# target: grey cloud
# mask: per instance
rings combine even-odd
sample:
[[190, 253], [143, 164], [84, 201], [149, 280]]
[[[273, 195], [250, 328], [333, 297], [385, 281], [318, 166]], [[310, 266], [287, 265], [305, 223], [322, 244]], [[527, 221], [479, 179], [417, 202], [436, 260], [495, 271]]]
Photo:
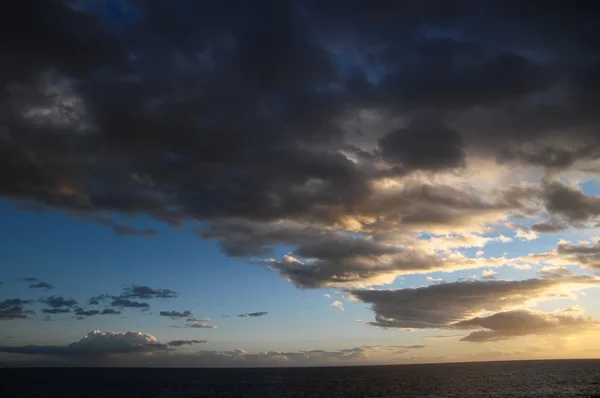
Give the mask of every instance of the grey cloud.
[[185, 345], [202, 344], [208, 343], [208, 341], [206, 340], [175, 340], [168, 343], [167, 344], [167, 345], [176, 347], [180, 347]]
[[583, 244], [559, 243], [557, 247], [556, 252], [558, 255], [583, 266], [595, 269], [600, 269], [600, 241], [597, 241], [590, 244]]
[[148, 286], [144, 286], [132, 285], [132, 286], [125, 288], [122, 294], [118, 297], [127, 299], [130, 298], [151, 299], [154, 298], [173, 298], [177, 297], [177, 293], [168, 289], [154, 289]]
[[[598, 32], [573, 26], [595, 26], [595, 13], [583, 6], [566, 11], [572, 24], [558, 26], [556, 8], [547, 7], [534, 13], [519, 3], [493, 5], [474, 14], [470, 3], [449, 5], [450, 17], [438, 18], [429, 7], [396, 6], [361, 23], [356, 10], [340, 12], [315, 2], [302, 2], [307, 18], [294, 11], [296, 4], [273, 5], [262, 0], [254, 7], [184, 3], [172, 10], [147, 1], [134, 2], [139, 19], [118, 30], [104, 16], [55, 1], [40, 7], [34, 0], [25, 0], [5, 14], [4, 72], [7, 134], [0, 147], [3, 170], [9, 170], [0, 192], [9, 199], [26, 198], [54, 207], [101, 216], [108, 211], [132, 215], [145, 214], [174, 225], [188, 219], [209, 220], [238, 217], [255, 220], [300, 219], [330, 223], [354, 213], [356, 204], [368, 202], [371, 191], [369, 174], [338, 152], [349, 145], [338, 120], [359, 109], [378, 109], [392, 117], [413, 120], [423, 109], [455, 114], [477, 108], [496, 109], [529, 134], [509, 129], [496, 134], [491, 128], [469, 135], [454, 127], [428, 126], [418, 138], [412, 126], [402, 128], [383, 140], [383, 156], [414, 168], [433, 170], [460, 165], [470, 141], [489, 150], [502, 140], [527, 141], [545, 134], [542, 123], [563, 126], [597, 122], [597, 67], [592, 37]], [[565, 81], [571, 89], [568, 106], [530, 105], [529, 97]], [[355, 50], [342, 63], [332, 49], [351, 41]], [[423, 35], [425, 31], [462, 32], [451, 39]], [[116, 233], [150, 235], [154, 232], [117, 226]], [[569, 164], [568, 155], [552, 155], [561, 164]], [[532, 50], [526, 54], [513, 48], [517, 42]], [[372, 84], [366, 76], [375, 72], [379, 84]], [[375, 54], [370, 49], [376, 44], [383, 49]], [[521, 124], [520, 117], [535, 114]], [[567, 49], [562, 42], [577, 43]], [[91, 57], [87, 49], [97, 48]]]
[[117, 298], [111, 302], [111, 306], [116, 307], [120, 307], [139, 308], [150, 308], [150, 305], [147, 303], [140, 302], [122, 298]]
[[13, 306], [14, 305], [23, 305], [28, 304], [32, 302], [32, 300], [29, 300], [16, 298], [14, 299], [5, 299], [4, 301], [0, 302], [0, 304], [5, 305]]
[[38, 289], [49, 290], [54, 288], [54, 286], [46, 282], [38, 282], [40, 283], [35, 283], [28, 286], [31, 288]]
[[35, 277], [26, 277], [21, 279], [24, 281], [27, 282], [35, 282], [39, 281], [39, 279]]
[[536, 232], [543, 233], [550, 233], [559, 232], [564, 230], [568, 228], [568, 225], [558, 220], [549, 220], [541, 222], [535, 223], [531, 225], [531, 229]]
[[268, 312], [256, 312], [252, 313], [249, 313], [239, 314], [238, 317], [258, 317], [267, 316], [268, 314]]
[[32, 315], [35, 315], [35, 312], [31, 310], [28, 310], [23, 306], [32, 302], [29, 300], [17, 299], [7, 299], [0, 302], [0, 321], [5, 320], [26, 319], [31, 318]]
[[121, 314], [121, 311], [116, 310], [107, 308], [102, 310], [101, 315], [116, 315]]
[[[351, 242], [343, 235], [339, 245], [326, 247], [348, 223], [365, 235], [395, 232], [453, 231], [466, 226], [482, 226], [515, 211], [529, 214], [525, 190], [488, 196], [467, 187], [430, 182], [411, 185], [409, 178], [449, 170], [460, 173], [470, 154], [550, 167], [567, 167], [596, 156], [598, 117], [597, 15], [591, 5], [534, 8], [521, 2], [500, 2], [483, 8], [460, 2], [448, 5], [442, 18], [435, 7], [416, 7], [402, 3], [374, 12], [378, 6], [338, 7], [311, 1], [273, 3], [258, 0], [251, 8], [227, 1], [211, 5], [200, 2], [183, 2], [172, 8], [148, 1], [134, 1], [135, 21], [124, 21], [118, 26], [99, 12], [70, 6], [71, 2], [22, 0], [2, 13], [3, 45], [1, 114], [4, 126], [0, 140], [1, 198], [27, 201], [105, 225], [121, 235], [151, 236], [157, 231], [118, 223], [106, 214], [128, 217], [147, 216], [174, 226], [189, 221], [204, 221], [208, 227], [197, 234], [204, 239], [217, 239], [226, 254], [239, 257], [266, 256], [275, 245], [294, 245], [296, 253], [268, 265], [301, 288], [392, 280], [394, 274], [475, 267], [473, 263], [446, 265], [446, 259], [412, 250], [399, 250], [383, 242]], [[569, 224], [586, 223], [599, 215], [597, 200], [551, 183], [542, 189], [547, 210]], [[145, 304], [131, 300], [176, 297], [173, 291], [134, 285], [112, 302]], [[382, 176], [406, 176], [397, 189], [380, 189]], [[370, 129], [361, 114], [375, 115], [386, 128]], [[567, 148], [544, 143], [563, 140], [576, 142]], [[562, 85], [568, 87], [555, 100], [551, 90]], [[360, 254], [349, 259], [342, 254], [348, 247]]]
[[86, 310], [82, 308], [77, 308], [74, 310], [74, 314], [80, 318], [82, 318], [96, 315], [100, 314], [100, 311], [98, 310]]
[[70, 313], [72, 309], [68, 308], [44, 308], [46, 309], [42, 309], [42, 313], [49, 314], [55, 314]]
[[77, 305], [77, 301], [72, 298], [68, 298], [66, 299], [62, 296], [51, 296], [46, 298], [40, 299], [40, 303], [41, 302], [47, 305], [52, 308], [71, 307], [73, 307]]
[[189, 311], [180, 312], [176, 311], [161, 311], [159, 315], [162, 316], [174, 318], [188, 317], [191, 316], [192, 313]]
[[101, 295], [94, 296], [89, 299], [88, 298], [87, 304], [92, 305], [97, 305], [106, 300], [108, 300], [112, 297], [110, 295], [106, 294], [99, 294]]
[[371, 304], [375, 315], [375, 320], [371, 325], [387, 328], [446, 328], [457, 322], [467, 319], [482, 311], [495, 312], [522, 306], [533, 301], [551, 297], [561, 285], [571, 285], [571, 289], [581, 289], [600, 284], [600, 279], [587, 276], [565, 276], [557, 275], [550, 278], [513, 281], [490, 280], [482, 281], [464, 281], [433, 285], [425, 287], [390, 290], [355, 290], [351, 293], [365, 303]]
[[587, 195], [581, 191], [567, 186], [558, 182], [552, 182], [544, 185], [543, 198], [547, 209], [550, 213], [563, 217], [568, 223], [580, 223], [595, 220], [600, 214], [600, 198]]
[[455, 328], [466, 329], [482, 328], [485, 330], [480, 330], [473, 332], [461, 339], [461, 341], [476, 342], [482, 342], [495, 341], [519, 336], [545, 334], [558, 333], [579, 333], [587, 329], [600, 326], [599, 322], [587, 317], [562, 315], [520, 310], [521, 311], [510, 311], [497, 313], [487, 317], [478, 317], [458, 322], [453, 325]]
[[378, 141], [383, 158], [393, 163], [397, 163], [405, 169], [439, 170], [464, 166], [465, 162], [464, 140], [459, 132], [445, 126], [434, 118], [428, 117], [420, 117], [411, 121], [410, 125], [406, 128], [395, 131]]

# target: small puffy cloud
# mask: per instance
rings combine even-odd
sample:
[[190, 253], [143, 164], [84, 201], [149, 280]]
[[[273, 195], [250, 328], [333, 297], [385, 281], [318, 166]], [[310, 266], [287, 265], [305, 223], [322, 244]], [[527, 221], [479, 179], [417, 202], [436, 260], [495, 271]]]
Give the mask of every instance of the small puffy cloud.
[[515, 235], [516, 238], [519, 239], [529, 241], [538, 239], [538, 235], [535, 230], [519, 229]]
[[31, 284], [30, 283], [29, 288], [38, 289], [49, 290], [54, 288], [54, 286], [46, 282], [39, 282], [37, 283]]
[[67, 299], [62, 296], [51, 296], [46, 298], [40, 299], [40, 303], [41, 302], [47, 305], [52, 308], [70, 307], [74, 307], [78, 304], [77, 301], [72, 298], [67, 298]]
[[329, 294], [323, 294], [323, 297], [329, 298], [333, 297]]
[[157, 338], [151, 335], [139, 332], [134, 332], [130, 331], [125, 333], [111, 332], [103, 332], [95, 330], [89, 333], [79, 341], [65, 346], [36, 346], [32, 345], [28, 346], [0, 347], [0, 352], [36, 355], [49, 355], [61, 357], [100, 357], [115, 354], [124, 354], [152, 352], [166, 349], [166, 345], [160, 344]]
[[133, 286], [125, 288], [122, 294], [118, 297], [123, 298], [136, 298], [140, 299], [165, 298], [173, 298], [177, 297], [177, 292], [167, 289], [154, 289], [148, 286], [131, 285]]
[[268, 314], [268, 312], [252, 312], [254, 313], [249, 313], [239, 314], [238, 317], [260, 317], [267, 316]]
[[29, 282], [30, 282], [30, 283], [39, 281], [39, 279], [35, 277], [24, 277], [26, 278], [22, 278], [22, 281]]
[[119, 298], [117, 298], [111, 302], [111, 306], [115, 307], [119, 307], [126, 308], [124, 307], [133, 308], [150, 308], [150, 305], [147, 303], [129, 300], [130, 299]]
[[428, 281], [437, 284], [445, 283], [445, 280], [441, 278], [434, 278], [431, 276], [427, 276], [426, 279]]
[[186, 345], [200, 344], [204, 344], [209, 342], [206, 340], [175, 340], [168, 343], [167, 344], [168, 346], [179, 347]]
[[337, 308], [343, 311], [344, 311], [344, 306], [342, 302], [338, 300], [336, 300], [329, 305], [332, 307]]
[[578, 333], [592, 328], [596, 328], [600, 326], [599, 322], [587, 317], [553, 314], [523, 310], [517, 310], [513, 311], [501, 312], [485, 317], [477, 317], [455, 323], [453, 326], [460, 329], [469, 329], [480, 328], [485, 330], [478, 330], [473, 332], [461, 339], [461, 341], [476, 342], [482, 342], [495, 341], [519, 336], [545, 334], [569, 334]]
[[496, 279], [498, 273], [492, 270], [483, 270], [482, 273], [482, 279], [486, 279], [487, 280], [492, 279]]
[[188, 317], [192, 315], [193, 314], [189, 311], [177, 312], [179, 311], [162, 311], [158, 314], [161, 316], [176, 318]]

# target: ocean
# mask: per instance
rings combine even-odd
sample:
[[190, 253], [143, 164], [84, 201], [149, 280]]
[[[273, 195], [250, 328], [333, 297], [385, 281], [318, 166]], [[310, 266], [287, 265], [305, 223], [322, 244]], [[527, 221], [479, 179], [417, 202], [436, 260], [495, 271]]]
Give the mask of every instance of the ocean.
[[383, 366], [302, 368], [205, 369], [201, 368], [16, 368], [0, 369], [0, 398], [56, 397], [98, 397], [107, 398], [144, 397], [324, 397], [332, 398], [339, 397], [589, 397], [600, 396], [600, 360], [562, 360], [558, 361], [529, 361]]

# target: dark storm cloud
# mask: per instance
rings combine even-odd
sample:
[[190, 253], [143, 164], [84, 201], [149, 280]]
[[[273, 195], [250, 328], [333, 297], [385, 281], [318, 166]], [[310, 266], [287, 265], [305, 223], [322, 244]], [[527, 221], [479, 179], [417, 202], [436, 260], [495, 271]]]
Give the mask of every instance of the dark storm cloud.
[[[567, 11], [569, 24], [556, 24], [562, 15], [553, 4], [535, 12], [517, 3], [491, 5], [484, 8], [458, 3], [425, 7], [407, 4], [374, 12], [377, 7], [352, 5], [344, 11], [310, 1], [276, 4], [260, 1], [251, 7], [228, 1], [215, 5], [182, 2], [167, 8], [154, 2], [132, 1], [131, 18], [118, 23], [93, 10], [59, 1], [41, 5], [29, 0], [2, 11], [2, 56], [4, 137], [0, 146], [4, 174], [0, 193], [12, 199], [28, 198], [55, 207], [98, 215], [105, 210], [131, 214], [145, 214], [174, 224], [186, 219], [208, 219], [239, 216], [254, 219], [305, 218], [331, 222], [369, 195], [369, 175], [339, 153], [343, 135], [338, 120], [357, 108], [381, 108], [414, 120], [416, 109], [460, 110], [475, 106], [527, 108], [522, 99], [561, 82], [571, 82], [572, 106], [554, 114], [568, 124], [574, 115], [591, 117], [599, 101], [593, 90], [598, 84], [598, 65], [590, 61], [599, 50], [595, 38], [597, 14], [582, 4]], [[409, 169], [438, 170], [462, 166], [467, 139], [493, 148], [499, 139], [527, 140], [528, 134], [471, 137], [452, 127], [416, 121], [380, 140], [383, 157]], [[155, 231], [108, 224], [120, 234], [154, 235]], [[548, 153], [559, 164], [571, 163], [567, 155]], [[461, 32], [453, 39], [434, 34], [435, 30]], [[355, 42], [355, 49], [344, 54], [344, 43]], [[376, 74], [380, 84], [369, 82], [369, 73]], [[368, 22], [359, 22], [358, 16], [369, 14]], [[575, 45], [565, 47], [561, 35]], [[448, 16], [440, 19], [440, 6]], [[529, 122], [530, 130], [535, 130], [536, 121]], [[526, 50], [513, 46], [518, 41]]]
[[14, 299], [6, 299], [0, 302], [0, 320], [5, 320], [26, 319], [31, 318], [32, 315], [35, 315], [35, 312], [31, 310], [28, 310], [23, 306], [31, 303], [31, 300], [25, 300], [16, 298]]
[[167, 344], [167, 345], [176, 347], [180, 347], [185, 345], [202, 344], [208, 343], [208, 341], [206, 340], [175, 340], [168, 343]]
[[135, 308], [150, 308], [150, 305], [147, 303], [129, 300], [129, 299], [120, 298], [116, 298], [111, 302], [111, 306], [116, 307], [121, 307], [126, 308], [124, 307]]
[[52, 308], [73, 307], [77, 305], [77, 301], [72, 298], [65, 298], [62, 296], [51, 296], [49, 297], [40, 299], [40, 303], [41, 302], [47, 305]]
[[177, 297], [177, 293], [168, 289], [154, 289], [148, 286], [144, 286], [132, 285], [132, 286], [125, 288], [122, 294], [118, 297], [123, 298], [138, 298], [142, 299], [161, 298], [173, 298]]
[[393, 163], [399, 163], [403, 168], [412, 169], [437, 170], [464, 166], [464, 159], [466, 155], [463, 148], [464, 144], [462, 137], [457, 131], [444, 126], [434, 119], [425, 118], [413, 120], [408, 127], [392, 132], [380, 140], [379, 144], [383, 158]]
[[38, 289], [49, 290], [54, 288], [54, 286], [46, 282], [40, 282], [38, 283], [37, 283], [29, 285], [30, 288]]
[[256, 312], [252, 313], [249, 313], [239, 314], [238, 317], [258, 317], [267, 316], [268, 314], [268, 312]]
[[396, 328], [446, 328], [482, 311], [496, 312], [516, 306], [522, 306], [530, 302], [550, 297], [563, 285], [578, 286], [582, 289], [588, 287], [600, 284], [600, 279], [587, 276], [556, 275], [545, 279], [531, 279], [516, 281], [487, 280], [483, 281], [463, 281], [432, 285], [425, 287], [390, 290], [355, 290], [351, 293], [362, 301], [372, 305], [376, 320], [370, 323], [374, 326]]
[[159, 315], [162, 316], [174, 318], [188, 317], [192, 315], [193, 314], [189, 311], [177, 312], [179, 311], [161, 311]]
[[71, 311], [71, 309], [67, 308], [44, 308], [46, 309], [42, 309], [42, 313], [49, 314], [53, 314], [70, 313]]
[[453, 325], [455, 328], [464, 329], [469, 329], [482, 328], [487, 330], [481, 330], [475, 331], [462, 338], [461, 341], [476, 342], [482, 342], [495, 341], [515, 337], [529, 335], [542, 335], [556, 333], [578, 333], [584, 330], [600, 326], [599, 322], [587, 317], [544, 313], [521, 310], [519, 311], [510, 311], [497, 313], [487, 317], [478, 317], [458, 322]]
[[[344, 6], [311, 0], [288, 2], [256, 1], [251, 4], [230, 0], [215, 3], [180, 1], [168, 6], [156, 1], [130, 0], [125, 19], [115, 19], [84, 2], [23, 0], [0, 9], [0, 88], [0, 197], [61, 211], [105, 226], [122, 235], [153, 236], [157, 230], [116, 222], [113, 215], [130, 219], [143, 215], [175, 226], [190, 220], [206, 222], [198, 237], [217, 240], [226, 254], [237, 257], [267, 256], [276, 245], [293, 245], [290, 255], [267, 264], [300, 288], [347, 284], [390, 283], [397, 274], [484, 267], [476, 261], [450, 260], [378, 237], [390, 232], [444, 232], [481, 227], [514, 213], [539, 216], [530, 203], [542, 203], [549, 219], [530, 228], [537, 233], [593, 223], [600, 214], [598, 199], [554, 182], [484, 195], [475, 189], [438, 181], [433, 174], [449, 171], [458, 175], [469, 166], [470, 155], [555, 169], [582, 167], [579, 161], [599, 158], [600, 53], [598, 13], [591, 1], [566, 8], [562, 2], [545, 2], [543, 8], [524, 2], [497, 2], [483, 6], [477, 2], [347, 2]], [[139, 300], [177, 297], [174, 291], [131, 285], [110, 306], [150, 308]], [[382, 177], [422, 178], [418, 183], [404, 181], [396, 187], [381, 189]], [[372, 115], [384, 128], [370, 128], [361, 114]], [[363, 232], [357, 240], [343, 229]]]

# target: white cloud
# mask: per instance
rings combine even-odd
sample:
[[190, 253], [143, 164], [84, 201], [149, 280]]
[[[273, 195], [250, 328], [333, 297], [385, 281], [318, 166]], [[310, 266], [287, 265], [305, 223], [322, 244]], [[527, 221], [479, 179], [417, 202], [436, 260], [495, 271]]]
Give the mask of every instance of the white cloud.
[[338, 300], [336, 300], [329, 305], [332, 307], [337, 308], [343, 311], [344, 311], [344, 307], [342, 302]]

